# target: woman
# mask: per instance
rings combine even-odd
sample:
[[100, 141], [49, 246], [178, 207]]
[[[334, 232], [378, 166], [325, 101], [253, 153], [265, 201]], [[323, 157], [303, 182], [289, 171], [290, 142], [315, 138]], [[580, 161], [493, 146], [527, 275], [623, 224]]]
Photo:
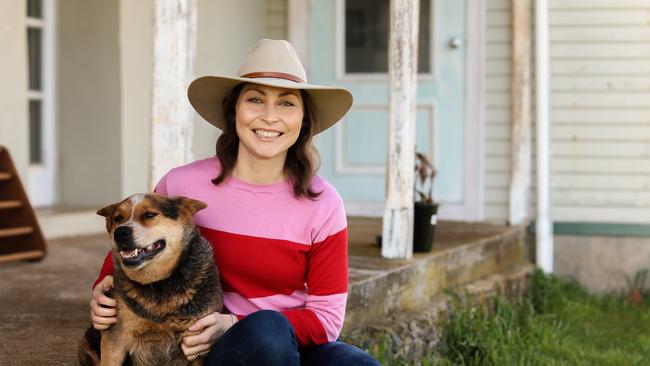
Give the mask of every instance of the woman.
[[[260, 40], [246, 58], [236, 77], [207, 76], [195, 80], [188, 89], [189, 101], [201, 116], [223, 131], [217, 142], [217, 156], [173, 169], [157, 184], [156, 192], [165, 195], [182, 195], [208, 202], [208, 208], [195, 214], [195, 221], [204, 236], [211, 242], [225, 294], [225, 306], [231, 314], [210, 314], [189, 328], [201, 332], [197, 335], [184, 337], [181, 347], [189, 360], [209, 353], [206, 365], [378, 365], [377, 361], [358, 348], [337, 341], [343, 323], [347, 293], [347, 225], [342, 200], [332, 185], [316, 175], [317, 155], [312, 144], [312, 137], [337, 122], [350, 108], [353, 98], [347, 90], [308, 84], [304, 69], [291, 45], [286, 41]], [[112, 261], [109, 254], [96, 283], [91, 302], [91, 316], [96, 329], [106, 329], [116, 321], [115, 301], [104, 294], [112, 285]]]

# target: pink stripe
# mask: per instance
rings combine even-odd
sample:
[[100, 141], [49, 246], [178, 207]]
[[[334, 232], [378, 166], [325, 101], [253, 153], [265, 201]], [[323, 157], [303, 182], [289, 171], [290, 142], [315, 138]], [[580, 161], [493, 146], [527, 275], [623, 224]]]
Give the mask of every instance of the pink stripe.
[[[330, 235], [338, 232], [347, 226], [341, 198], [333, 187], [323, 179], [317, 176], [312, 180], [312, 189], [323, 192], [315, 201], [305, 199], [295, 200], [291, 194], [276, 194], [291, 189], [291, 185], [287, 182], [264, 186], [250, 184], [233, 179], [224, 185], [214, 186], [211, 181], [216, 176], [219, 166], [217, 157], [197, 161], [172, 170], [160, 181], [159, 188], [161, 194], [181, 195], [208, 202], [210, 206], [194, 215], [195, 223], [201, 226], [226, 232], [251, 236], [285, 240], [306, 245], [321, 241]], [[286, 222], [288, 216], [293, 220], [290, 226]]]
[[236, 314], [245, 315], [264, 309], [280, 311], [297, 308], [305, 306], [305, 301], [307, 297], [305, 291], [296, 291], [290, 295], [276, 295], [265, 297], [248, 299], [235, 292], [226, 292], [224, 295], [224, 302], [227, 309]]
[[316, 315], [325, 329], [327, 334], [328, 341], [331, 342], [335, 341], [338, 337], [342, 328], [345, 315], [345, 310], [347, 297], [347, 293], [338, 294], [323, 296], [307, 295], [307, 308], [311, 309]]

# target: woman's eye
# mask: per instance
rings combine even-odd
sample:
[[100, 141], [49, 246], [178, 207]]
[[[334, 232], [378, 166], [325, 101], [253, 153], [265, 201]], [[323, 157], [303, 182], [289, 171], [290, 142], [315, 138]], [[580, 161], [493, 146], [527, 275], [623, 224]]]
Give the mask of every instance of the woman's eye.
[[263, 102], [262, 101], [261, 98], [256, 97], [252, 97], [248, 99], [249, 102], [258, 104]]
[[123, 220], [123, 216], [121, 215], [117, 215], [113, 217], [113, 221], [116, 222], [121, 222]]
[[285, 101], [281, 102], [281, 105], [284, 106], [291, 107], [289, 106], [294, 106], [295, 104], [293, 102], [289, 101]]

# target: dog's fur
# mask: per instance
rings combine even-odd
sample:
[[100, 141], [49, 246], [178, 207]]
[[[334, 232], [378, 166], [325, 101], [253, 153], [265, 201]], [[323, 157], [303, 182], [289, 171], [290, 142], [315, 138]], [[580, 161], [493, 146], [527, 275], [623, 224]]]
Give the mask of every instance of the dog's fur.
[[221, 312], [223, 308], [223, 296], [210, 245], [201, 235], [191, 219], [194, 213], [206, 207], [206, 203], [182, 197], [165, 197], [153, 194], [139, 194], [98, 210], [98, 214], [105, 217], [107, 230], [110, 236], [115, 267], [114, 276], [114, 287], [110, 294], [117, 302], [117, 323], [100, 332], [90, 327], [81, 341], [79, 349], [79, 361], [81, 365], [122, 365], [126, 362], [135, 365], [202, 365], [202, 358], [189, 362], [180, 348], [182, 337], [191, 334], [188, 330], [197, 320], [213, 312]]

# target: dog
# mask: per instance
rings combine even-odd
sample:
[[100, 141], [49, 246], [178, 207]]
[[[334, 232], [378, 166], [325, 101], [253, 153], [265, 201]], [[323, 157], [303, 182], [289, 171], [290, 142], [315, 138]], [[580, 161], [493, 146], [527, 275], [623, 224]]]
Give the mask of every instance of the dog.
[[212, 247], [200, 234], [191, 217], [198, 211], [208, 206], [203, 202], [183, 197], [166, 197], [154, 194], [137, 194], [99, 210], [97, 214], [105, 217], [107, 230], [110, 236], [114, 265], [114, 287], [109, 295], [116, 299], [117, 322], [107, 329], [100, 332], [91, 326], [79, 344], [79, 361], [81, 365], [203, 365], [203, 358], [197, 358], [190, 362], [183, 354], [180, 344], [183, 337], [192, 333], [187, 330], [199, 319], [211, 313], [223, 311], [223, 296], [217, 268], [213, 260]]

